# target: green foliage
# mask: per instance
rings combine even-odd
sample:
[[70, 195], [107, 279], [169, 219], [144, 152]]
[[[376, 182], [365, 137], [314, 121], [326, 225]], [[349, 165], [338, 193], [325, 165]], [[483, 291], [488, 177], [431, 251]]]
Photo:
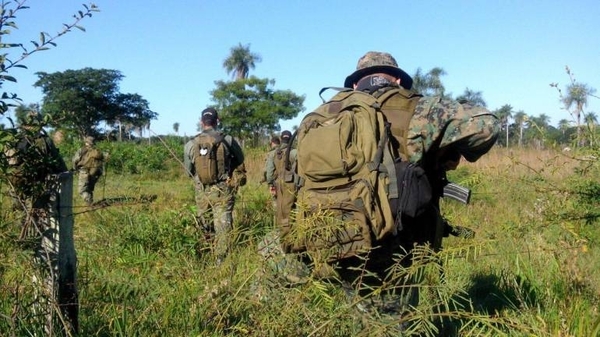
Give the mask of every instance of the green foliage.
[[[257, 244], [273, 226], [271, 202], [267, 187], [258, 183], [264, 158], [248, 150], [249, 183], [240, 189], [234, 211], [233, 251], [220, 266], [215, 266], [210, 251], [199, 249], [202, 237], [197, 228], [192, 180], [164, 171], [132, 175], [110, 170], [106, 184], [105, 207], [90, 210], [75, 200], [75, 234], [79, 265], [78, 275], [81, 335], [100, 336], [212, 336], [233, 335], [256, 336], [365, 336], [398, 334], [398, 328], [423, 336], [592, 336], [598, 329], [599, 315], [595, 310], [600, 304], [600, 283], [596, 271], [600, 266], [600, 232], [583, 219], [559, 217], [570, 210], [572, 215], [586, 207], [592, 209], [597, 197], [599, 171], [593, 167], [573, 175], [563, 156], [554, 154], [538, 165], [525, 160], [528, 153], [516, 153], [509, 165], [481, 158], [483, 168], [467, 164], [452, 172], [451, 180], [471, 187], [475, 192], [470, 206], [447, 201], [442, 204], [443, 212], [454, 221], [478, 231], [472, 242], [453, 237], [445, 239], [443, 251], [434, 253], [422, 246], [416, 263], [408, 268], [398, 264], [388, 271], [388, 280], [379, 291], [391, 290], [395, 280], [413, 277], [418, 280], [421, 301], [417, 307], [399, 316], [357, 310], [356, 303], [376, 303], [377, 298], [350, 297], [331, 280], [311, 278], [304, 285], [292, 286], [275, 283], [265, 275], [264, 265], [257, 252]], [[17, 214], [7, 211], [9, 204], [4, 197], [0, 219], [0, 293], [0, 335], [29, 335], [35, 328], [30, 319], [32, 295], [29, 252], [20, 249], [14, 239], [18, 235]], [[147, 144], [98, 142], [102, 149], [134, 156], [148, 148], [158, 154], [158, 148]], [[172, 137], [164, 140], [171, 150], [178, 153], [183, 145], [181, 138]], [[169, 165], [177, 166], [173, 157], [165, 157]], [[70, 152], [72, 148], [64, 146], [63, 153]], [[508, 151], [496, 157], [508, 158]]]
[[237, 47], [231, 47], [231, 54], [224, 60], [223, 65], [228, 74], [232, 74], [233, 77], [237, 80], [245, 79], [248, 78], [249, 72], [250, 70], [255, 68], [255, 63], [261, 61], [262, 59], [259, 54], [253, 53], [250, 50], [250, 45], [243, 46], [240, 42]]
[[98, 124], [103, 121], [113, 126], [117, 124], [130, 125], [136, 127], [141, 127], [147, 125], [149, 121], [156, 118], [158, 114], [149, 109], [149, 103], [138, 94], [126, 94], [120, 93], [118, 83], [124, 77], [118, 70], [84, 68], [80, 70], [69, 70], [49, 74], [44, 72], [36, 73], [39, 78], [34, 85], [41, 88], [44, 94], [42, 110], [43, 113], [53, 115], [55, 121], [52, 126], [65, 129], [76, 130], [80, 136], [93, 135], [97, 133]]
[[275, 85], [275, 80], [269, 79], [260, 79], [253, 76], [249, 78], [237, 80], [232, 82], [216, 81], [216, 88], [211, 91], [212, 99], [216, 104], [216, 108], [219, 112], [223, 131], [244, 139], [252, 139], [257, 147], [259, 137], [268, 135], [275, 131], [280, 130], [279, 120], [285, 120], [295, 118], [303, 109], [304, 96], [299, 96], [288, 90], [275, 90], [269, 87]]

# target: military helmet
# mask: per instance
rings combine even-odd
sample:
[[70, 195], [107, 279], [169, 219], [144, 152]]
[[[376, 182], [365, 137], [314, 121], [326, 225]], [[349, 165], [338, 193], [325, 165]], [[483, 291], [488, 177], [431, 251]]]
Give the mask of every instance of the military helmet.
[[401, 80], [400, 85], [407, 89], [411, 89], [413, 80], [405, 71], [398, 67], [397, 62], [391, 54], [383, 52], [369, 51], [358, 60], [356, 71], [347, 77], [344, 83], [344, 87], [350, 88], [363, 77], [375, 73], [385, 73], [396, 77]]

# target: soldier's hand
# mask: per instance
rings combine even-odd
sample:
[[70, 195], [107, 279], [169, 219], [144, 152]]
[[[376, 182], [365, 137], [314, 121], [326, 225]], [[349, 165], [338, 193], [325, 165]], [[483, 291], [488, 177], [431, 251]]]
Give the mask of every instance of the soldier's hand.
[[269, 191], [272, 197], [276, 197], [276, 190], [275, 186], [271, 185], [269, 187]]

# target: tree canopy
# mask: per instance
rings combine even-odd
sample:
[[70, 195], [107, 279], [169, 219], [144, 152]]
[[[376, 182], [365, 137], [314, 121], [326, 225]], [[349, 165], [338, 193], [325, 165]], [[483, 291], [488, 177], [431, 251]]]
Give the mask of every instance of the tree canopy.
[[124, 94], [120, 92], [118, 83], [124, 77], [118, 70], [85, 68], [80, 70], [67, 70], [63, 72], [48, 73], [42, 72], [35, 73], [39, 78], [34, 85], [41, 88], [44, 94], [42, 105], [42, 113], [51, 115], [53, 121], [51, 126], [74, 131], [80, 136], [91, 135], [99, 132], [98, 127], [101, 121], [113, 126], [120, 126], [124, 124], [139, 128], [148, 124], [150, 120], [155, 119], [158, 114], [150, 110], [148, 102], [137, 94]]
[[231, 54], [224, 61], [223, 66], [226, 70], [228, 74], [232, 74], [233, 77], [237, 80], [245, 79], [248, 78], [250, 70], [255, 68], [255, 64], [262, 61], [262, 57], [258, 54], [250, 52], [250, 45], [243, 46], [240, 42], [237, 47], [232, 47], [230, 51]]
[[279, 120], [292, 119], [305, 109], [303, 105], [305, 97], [297, 95], [289, 90], [275, 90], [271, 88], [276, 82], [272, 79], [260, 79], [253, 76], [249, 78], [230, 82], [216, 81], [216, 88], [211, 91], [212, 99], [216, 103], [214, 107], [219, 111], [221, 122], [221, 128], [226, 132], [243, 139], [252, 138], [256, 143], [261, 136], [280, 130]]

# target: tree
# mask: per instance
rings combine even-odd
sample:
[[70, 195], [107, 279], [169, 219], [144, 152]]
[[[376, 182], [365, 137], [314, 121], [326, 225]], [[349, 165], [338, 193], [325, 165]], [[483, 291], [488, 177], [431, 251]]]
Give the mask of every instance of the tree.
[[242, 139], [251, 138], [256, 146], [261, 136], [280, 130], [279, 119], [287, 120], [295, 117], [304, 109], [303, 104], [305, 97], [299, 96], [288, 90], [275, 90], [270, 87], [275, 84], [275, 80], [269, 79], [261, 79], [251, 76], [250, 78], [238, 80], [232, 82], [216, 81], [216, 89], [211, 91], [212, 99], [217, 105], [213, 106], [218, 110], [223, 131], [234, 135]]
[[52, 126], [64, 128], [76, 131], [82, 137], [98, 133], [98, 125], [103, 121], [110, 125], [118, 125], [120, 131], [122, 123], [128, 123], [138, 127], [144, 125], [149, 121], [156, 118], [158, 114], [150, 110], [148, 102], [137, 94], [120, 94], [118, 83], [124, 76], [117, 70], [85, 68], [80, 70], [69, 70], [49, 74], [44, 72], [36, 73], [39, 78], [34, 85], [41, 88], [44, 94], [42, 109], [42, 113], [52, 115], [53, 119]]
[[570, 78], [570, 82], [566, 87], [566, 93], [564, 96], [557, 83], [551, 83], [550, 86], [554, 87], [558, 90], [562, 102], [565, 108], [574, 118], [576, 120], [578, 145], [582, 145], [581, 124], [581, 118], [584, 113], [584, 109], [588, 102], [588, 96], [594, 96], [596, 89], [593, 88], [583, 83], [577, 82], [573, 74], [568, 66], [566, 66], [566, 71]]
[[563, 98], [563, 102], [565, 107], [569, 112], [572, 106], [575, 106], [571, 114], [573, 115], [576, 121], [577, 125], [577, 136], [581, 141], [581, 118], [584, 113], [584, 107], [587, 106], [588, 100], [588, 96], [593, 94], [595, 90], [586, 84], [575, 82], [573, 82], [566, 87], [567, 95]]
[[250, 45], [242, 46], [240, 42], [239, 45], [235, 47], [232, 47], [230, 51], [232, 53], [223, 61], [223, 66], [226, 70], [228, 74], [232, 74], [232, 77], [236, 79], [236, 80], [240, 80], [248, 78], [250, 70], [255, 68], [255, 63], [262, 61], [261, 56], [258, 54], [250, 52]]
[[423, 75], [421, 68], [418, 68], [413, 76], [413, 84], [412, 89], [425, 95], [435, 95], [444, 96], [445, 88], [441, 80], [441, 76], [446, 75], [446, 73], [444, 69], [440, 67], [434, 67], [427, 73]]
[[543, 113], [537, 116], [533, 116], [529, 117], [529, 122], [532, 127], [531, 131], [529, 136], [533, 143], [536, 148], [541, 148], [545, 139], [548, 139], [547, 135], [549, 130], [551, 129], [550, 122], [550, 117]]
[[39, 113], [40, 109], [39, 104], [35, 103], [31, 103], [27, 105], [25, 105], [21, 104], [16, 107], [14, 111], [16, 122], [19, 125], [21, 125], [27, 115], [31, 113]]
[[[36, 264], [41, 273], [34, 276], [44, 288], [37, 291], [37, 299], [34, 310], [45, 315], [45, 326], [41, 329], [51, 335], [57, 334], [78, 335], [78, 314], [77, 293], [75, 285], [75, 276], [76, 264], [64, 258], [65, 254], [74, 255], [74, 249], [69, 249], [64, 240], [72, 239], [72, 231], [70, 237], [67, 231], [55, 223], [51, 226], [47, 226], [53, 212], [47, 209], [43, 212], [29, 210], [25, 207], [28, 213], [25, 220], [35, 224], [31, 227], [40, 232], [40, 239], [34, 245], [41, 249], [36, 249]], [[80, 10], [73, 16], [74, 20], [71, 24], [63, 24], [63, 29], [53, 36], [41, 31], [38, 39], [30, 41], [35, 48], [28, 50], [23, 43], [14, 42], [6, 43], [5, 37], [18, 27], [15, 21], [17, 12], [30, 7], [24, 6], [25, 0], [17, 1], [1, 1], [0, 6], [0, 72], [0, 88], [6, 81], [17, 82], [16, 78], [8, 74], [15, 67], [26, 68], [21, 62], [33, 54], [48, 49], [52, 46], [56, 46], [55, 40], [70, 32], [72, 28], [84, 29], [78, 23], [85, 18], [92, 16], [92, 12], [99, 11], [95, 5], [83, 5], [86, 11]], [[0, 130], [0, 164], [1, 178], [5, 179], [11, 172], [5, 149], [16, 149], [19, 139], [13, 130]], [[15, 102], [21, 101], [17, 95], [4, 92], [0, 95], [0, 115], [4, 115]], [[15, 318], [22, 315], [22, 299], [19, 295], [17, 305], [20, 309], [14, 312]], [[38, 155], [31, 156], [24, 155], [23, 162], [39, 159]], [[49, 199], [45, 203], [47, 208], [56, 207], [58, 203]], [[15, 47], [19, 50], [15, 59], [10, 53]], [[26, 330], [35, 334], [38, 330], [30, 326]], [[43, 181], [36, 184], [43, 185], [47, 189], [47, 182]], [[70, 203], [66, 202], [60, 207], [69, 207]], [[69, 208], [61, 217], [72, 212]], [[50, 256], [59, 251], [60, 246], [60, 253], [55, 256]], [[26, 313], [31, 308], [24, 307]], [[45, 120], [38, 126], [43, 127]], [[58, 221], [54, 216], [53, 220]]]
[[136, 128], [141, 128], [149, 125], [151, 120], [156, 118], [158, 114], [155, 112], [149, 109], [149, 103], [138, 94], [118, 94], [115, 100], [114, 112], [108, 116], [107, 123], [112, 126], [118, 126], [119, 130], [119, 140], [122, 140], [122, 125], [127, 125], [129, 129]]
[[176, 134], [178, 134], [180, 125], [177, 121], [176, 123], [173, 124], [173, 129]]
[[476, 91], [472, 90], [467, 87], [462, 95], [459, 96], [455, 99], [458, 101], [464, 101], [474, 106], [487, 107], [487, 104], [483, 98], [482, 93], [481, 91]]
[[565, 134], [566, 130], [568, 130], [570, 126], [570, 122], [566, 119], [561, 119], [558, 123], [558, 127], [560, 131], [561, 131], [563, 135]]
[[522, 147], [523, 134], [524, 126], [528, 119], [528, 117], [523, 110], [520, 110], [514, 114], [513, 119], [519, 130], [518, 147]]
[[505, 104], [500, 108], [493, 112], [499, 118], [501, 122], [502, 128], [504, 128], [506, 132], [506, 144], [505, 142], [506, 147], [508, 147], [509, 141], [509, 127], [508, 122], [509, 120], [512, 116], [513, 109], [511, 105], [507, 104]]

